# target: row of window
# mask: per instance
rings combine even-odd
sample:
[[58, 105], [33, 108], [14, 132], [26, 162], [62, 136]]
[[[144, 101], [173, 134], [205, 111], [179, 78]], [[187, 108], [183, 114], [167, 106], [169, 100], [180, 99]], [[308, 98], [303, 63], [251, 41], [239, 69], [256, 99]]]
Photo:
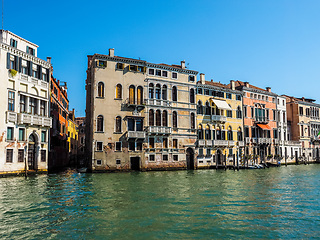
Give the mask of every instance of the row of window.
[[[202, 125], [201, 124], [198, 128], [198, 139], [203, 140], [201, 139], [214, 140], [234, 140], [233, 136], [233, 132], [230, 128], [228, 131], [222, 130], [218, 127], [217, 129], [211, 130], [207, 125], [206, 129], [202, 129]], [[241, 129], [237, 132], [237, 141], [243, 141], [243, 135]]]
[[[47, 102], [36, 98], [30, 97], [20, 94], [19, 111], [21, 113], [29, 113], [33, 115], [47, 116]], [[8, 111], [15, 111], [15, 92], [9, 90], [8, 95]]]
[[[13, 141], [15, 138], [15, 134], [14, 127], [7, 127], [7, 136], [6, 140], [9, 141]], [[19, 128], [18, 131], [18, 141], [26, 141], [26, 129], [24, 128]], [[47, 142], [47, 131], [41, 131], [41, 142]], [[29, 141], [31, 140], [30, 138]]]
[[[35, 54], [35, 49], [28, 46], [26, 48], [26, 53], [30, 54], [34, 56]], [[17, 48], [17, 42], [18, 44], [17, 40], [16, 40], [12, 38], [10, 40], [10, 46]]]
[[[168, 161], [169, 159], [169, 155], [167, 154], [162, 154], [162, 160], [164, 161]], [[155, 161], [155, 156], [154, 154], [150, 154], [149, 157], [149, 161]], [[178, 161], [179, 159], [178, 155], [175, 154], [173, 155], [172, 156], [173, 161]], [[102, 165], [102, 161], [101, 159], [97, 159], [96, 161], [96, 165]], [[116, 165], [120, 165], [121, 163], [121, 159], [116, 159]]]
[[[15, 162], [13, 160], [14, 150], [12, 149], [7, 149], [6, 152], [6, 163], [11, 163]], [[25, 160], [25, 153], [24, 149], [18, 149], [18, 153], [17, 160], [18, 163], [23, 163]], [[46, 162], [46, 150], [41, 150], [40, 153], [40, 161], [42, 162]]]
[[[199, 99], [197, 106], [197, 114], [202, 115], [217, 115], [224, 116], [224, 110], [220, 109], [217, 107], [211, 107], [209, 102], [207, 101], [205, 106], [202, 106], [202, 103]], [[236, 118], [242, 119], [242, 113], [241, 108], [239, 105], [236, 110]], [[229, 118], [233, 118], [233, 114], [232, 110], [226, 110], [226, 116]]]
[[232, 99], [232, 96], [235, 95], [235, 99], [239, 101], [241, 101], [241, 95], [239, 94], [226, 93], [222, 91], [211, 90], [209, 89], [198, 88], [197, 91], [198, 94], [216, 97], [230, 99]]
[[[269, 101], [270, 99], [270, 103], [272, 100], [272, 103], [276, 103], [276, 100], [273, 96], [273, 98], [266, 96], [258, 94], [250, 93], [250, 98], [255, 99], [261, 100], [264, 101]], [[278, 100], [279, 102], [279, 99]]]
[[305, 108], [304, 110], [304, 108], [300, 106], [299, 109], [299, 115], [302, 116], [304, 115], [309, 117], [309, 116], [317, 118], [319, 118], [319, 109], [317, 108], [312, 107], [308, 108]]

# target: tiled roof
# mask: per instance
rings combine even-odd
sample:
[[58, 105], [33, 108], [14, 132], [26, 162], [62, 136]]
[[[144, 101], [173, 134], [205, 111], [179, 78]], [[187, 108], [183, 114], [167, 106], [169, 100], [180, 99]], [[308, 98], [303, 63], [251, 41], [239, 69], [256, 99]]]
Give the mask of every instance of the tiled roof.
[[[235, 85], [236, 89], [238, 87], [244, 87], [247, 85], [243, 82], [238, 80], [236, 82], [235, 80]], [[249, 83], [249, 88], [256, 89], [262, 91], [264, 91], [269, 92], [265, 89], [263, 89], [250, 84]], [[230, 84], [228, 84], [228, 87], [230, 87]]]
[[207, 81], [205, 81], [205, 84], [208, 85], [219, 87], [224, 88], [228, 88], [229, 89], [228, 85], [223, 84], [219, 82]]

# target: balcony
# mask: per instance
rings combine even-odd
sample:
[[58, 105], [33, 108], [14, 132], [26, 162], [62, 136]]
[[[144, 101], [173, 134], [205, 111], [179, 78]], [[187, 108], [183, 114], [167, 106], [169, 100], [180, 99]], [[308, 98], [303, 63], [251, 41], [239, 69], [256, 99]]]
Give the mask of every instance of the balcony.
[[[48, 82], [42, 80], [26, 75], [22, 73], [17, 73], [16, 77], [21, 80], [27, 82], [29, 82], [33, 84], [38, 85], [45, 88], [48, 88]], [[9, 75], [11, 75], [10, 72]]]
[[169, 100], [155, 99], [147, 99], [146, 102], [147, 105], [151, 105], [160, 106], [170, 107], [171, 106], [171, 102]]
[[137, 109], [139, 111], [140, 111], [145, 108], [145, 103], [142, 101], [135, 101], [135, 99], [131, 99], [127, 98], [127, 99], [123, 101], [121, 105], [122, 105], [122, 107], [126, 108]]
[[16, 123], [17, 119], [17, 113], [13, 112], [11, 112], [7, 111], [6, 114], [6, 121], [7, 123], [10, 122]]
[[155, 126], [149, 126], [148, 128], [147, 126], [147, 130], [149, 133], [158, 134], [163, 134], [163, 135], [167, 134], [171, 134], [172, 130], [172, 128], [171, 127]]
[[145, 139], [146, 135], [147, 134], [143, 131], [128, 131], [128, 135], [127, 136], [128, 138], [141, 139]]
[[244, 145], [244, 141], [239, 141], [237, 142], [239, 147], [244, 147], [245, 143]]
[[258, 143], [258, 139], [256, 138], [252, 138], [252, 142], [253, 144], [257, 144]]
[[271, 144], [272, 143], [272, 139], [270, 138], [258, 138], [258, 144]]
[[227, 121], [227, 117], [219, 115], [212, 115], [211, 118], [212, 121], [215, 122], [213, 121], [218, 122], [226, 122]]
[[198, 140], [198, 146], [201, 147], [205, 147], [206, 145], [206, 140]]
[[211, 140], [206, 140], [206, 146], [208, 147], [212, 147], [213, 145], [213, 141]]
[[274, 140], [274, 144], [277, 145], [279, 144], [279, 139], [272, 139]]
[[250, 144], [250, 139], [251, 141], [250, 137], [245, 137], [245, 142], [246, 144]]
[[213, 146], [225, 146], [225, 147], [229, 146], [228, 140], [213, 140]]
[[52, 119], [47, 117], [42, 116], [38, 116], [24, 113], [18, 113], [18, 124], [23, 124], [34, 125], [46, 127], [52, 127]]
[[256, 116], [254, 120], [256, 122], [254, 123], [258, 123], [267, 124], [269, 121], [270, 120], [266, 117], [260, 116], [258, 117]]
[[293, 146], [291, 145], [296, 146], [301, 146], [301, 145], [300, 141], [284, 141], [284, 145], [290, 146], [288, 145]]

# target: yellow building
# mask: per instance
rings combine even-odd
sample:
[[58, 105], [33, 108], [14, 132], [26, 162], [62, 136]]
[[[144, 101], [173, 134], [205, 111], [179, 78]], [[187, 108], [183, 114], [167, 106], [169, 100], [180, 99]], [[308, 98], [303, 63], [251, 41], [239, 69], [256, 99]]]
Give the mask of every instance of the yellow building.
[[197, 84], [197, 126], [198, 132], [197, 155], [197, 168], [204, 168], [235, 167], [239, 166], [243, 156], [243, 148], [244, 144], [243, 139], [242, 97], [242, 92], [235, 90], [234, 80], [230, 85], [223, 84], [216, 82], [205, 81], [205, 77], [204, 74], [200, 74], [200, 80]]
[[72, 109], [74, 110], [69, 112], [68, 125], [68, 137], [69, 153], [69, 161], [70, 165], [74, 166], [76, 163], [77, 159], [78, 141], [78, 126], [75, 122], [74, 109]]

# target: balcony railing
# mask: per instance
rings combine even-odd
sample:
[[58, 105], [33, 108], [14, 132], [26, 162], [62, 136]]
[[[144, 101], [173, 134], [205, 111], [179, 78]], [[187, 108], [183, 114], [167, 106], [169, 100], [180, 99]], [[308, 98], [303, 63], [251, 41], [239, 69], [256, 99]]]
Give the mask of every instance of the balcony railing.
[[165, 106], [169, 107], [171, 106], [171, 102], [169, 100], [155, 99], [147, 99], [146, 102], [147, 105]]
[[228, 141], [229, 140], [213, 140], [213, 145], [216, 146], [229, 146]]
[[17, 113], [13, 112], [11, 112], [7, 111], [6, 114], [6, 120], [7, 122], [11, 122], [16, 123], [17, 119]]
[[237, 142], [239, 147], [244, 147], [244, 141], [239, 141]]
[[248, 144], [250, 143], [250, 137], [245, 137], [245, 143]]
[[198, 146], [201, 147], [205, 147], [206, 145], [206, 140], [198, 140]]
[[279, 144], [279, 139], [273, 139], [274, 143], [275, 144]]
[[208, 147], [212, 147], [213, 145], [213, 140], [206, 140], [206, 146]]
[[[42, 80], [26, 75], [22, 73], [17, 73], [16, 77], [21, 80], [27, 82], [31, 82], [33, 84], [40, 85], [41, 87], [48, 88], [48, 82]], [[11, 75], [10, 72], [9, 75]]]
[[128, 131], [128, 138], [143, 139], [145, 139], [146, 135], [147, 134], [143, 131]]
[[301, 145], [300, 141], [284, 141], [284, 145], [289, 145], [300, 146]]
[[254, 119], [256, 123], [268, 123], [269, 119], [267, 117], [259, 116], [260, 117], [256, 116]]
[[18, 113], [18, 123], [21, 124], [37, 125], [39, 126], [50, 127], [51, 129], [52, 125], [52, 119], [47, 117], [39, 116], [23, 113]]
[[171, 127], [155, 126], [149, 126], [148, 128], [147, 126], [147, 130], [149, 133], [162, 134], [171, 134], [172, 130], [172, 128]]
[[222, 122], [226, 122], [227, 118], [226, 116], [216, 115], [212, 115], [211, 118], [212, 121]]

